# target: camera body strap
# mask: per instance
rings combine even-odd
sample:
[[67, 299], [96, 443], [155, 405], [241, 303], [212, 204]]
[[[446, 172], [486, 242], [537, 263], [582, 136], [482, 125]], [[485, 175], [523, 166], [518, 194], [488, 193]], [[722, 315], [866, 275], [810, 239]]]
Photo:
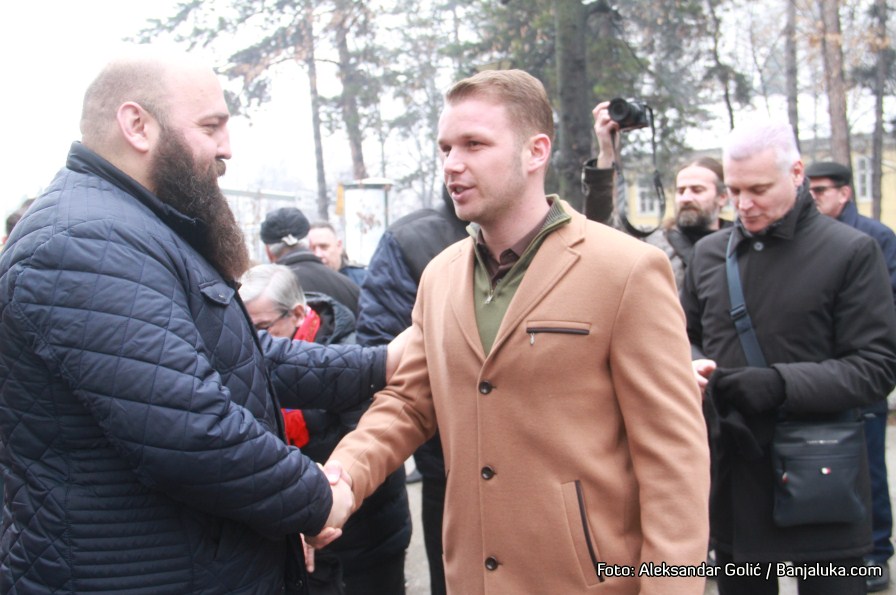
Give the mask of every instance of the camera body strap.
[[651, 134], [651, 142], [652, 162], [654, 167], [653, 178], [653, 186], [658, 199], [657, 220], [657, 225], [649, 229], [640, 228], [631, 223], [628, 217], [628, 191], [620, 156], [617, 146], [616, 133], [612, 133], [612, 144], [614, 152], [613, 168], [616, 176], [615, 187], [615, 207], [618, 220], [624, 231], [638, 238], [644, 238], [661, 228], [666, 206], [666, 200], [657, 163], [656, 135], [653, 110], [647, 105]]

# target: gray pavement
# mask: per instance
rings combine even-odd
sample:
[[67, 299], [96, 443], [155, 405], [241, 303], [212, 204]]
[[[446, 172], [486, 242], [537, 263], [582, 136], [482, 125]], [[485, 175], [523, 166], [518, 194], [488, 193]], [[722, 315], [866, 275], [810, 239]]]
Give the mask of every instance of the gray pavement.
[[[419, 483], [407, 485], [414, 530], [405, 565], [407, 590], [405, 595], [430, 595], [428, 572], [428, 564], [423, 543], [422, 532], [420, 521], [420, 508], [421, 488]], [[887, 432], [887, 456], [888, 468], [892, 474], [896, 474], [896, 416], [891, 411]], [[784, 578], [779, 581], [780, 595], [797, 595], [796, 579]], [[708, 580], [704, 595], [717, 595], [716, 581]], [[878, 592], [883, 595], [896, 595], [896, 587], [891, 586], [888, 590]], [[896, 577], [893, 558], [890, 562], [890, 575]], [[896, 487], [891, 486], [891, 500], [896, 494]], [[413, 465], [409, 463], [408, 470], [412, 469]], [[896, 501], [894, 501], [894, 510], [896, 510]]]

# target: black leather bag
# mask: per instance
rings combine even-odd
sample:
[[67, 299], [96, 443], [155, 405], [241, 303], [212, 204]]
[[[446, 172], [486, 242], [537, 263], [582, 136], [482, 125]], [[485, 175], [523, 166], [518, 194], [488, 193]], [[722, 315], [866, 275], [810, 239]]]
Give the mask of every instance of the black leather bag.
[[861, 522], [867, 512], [859, 486], [860, 474], [866, 466], [864, 459], [865, 442], [863, 421], [829, 422], [804, 422], [786, 421], [777, 424], [772, 445], [772, 458], [775, 481], [773, 518], [776, 526], [785, 527], [810, 524]]

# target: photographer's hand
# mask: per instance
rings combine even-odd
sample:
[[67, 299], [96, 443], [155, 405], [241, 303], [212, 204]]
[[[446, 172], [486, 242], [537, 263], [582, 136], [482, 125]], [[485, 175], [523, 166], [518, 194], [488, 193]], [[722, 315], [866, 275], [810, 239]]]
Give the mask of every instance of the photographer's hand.
[[599, 151], [596, 162], [596, 166], [601, 169], [608, 169], [612, 167], [617, 148], [614, 145], [614, 138], [618, 138], [619, 125], [611, 119], [608, 111], [609, 101], [600, 102], [592, 111], [594, 119], [594, 131], [597, 138]]

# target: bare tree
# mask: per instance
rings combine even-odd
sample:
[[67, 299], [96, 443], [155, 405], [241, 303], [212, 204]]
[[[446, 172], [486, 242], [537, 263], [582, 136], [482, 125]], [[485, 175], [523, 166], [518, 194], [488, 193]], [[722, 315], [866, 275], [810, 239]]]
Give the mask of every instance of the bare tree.
[[320, 98], [318, 90], [317, 73], [314, 46], [314, 10], [311, 2], [306, 0], [303, 7], [304, 14], [302, 39], [304, 52], [296, 55], [296, 61], [304, 60], [309, 82], [309, 88], [311, 103], [312, 126], [314, 145], [318, 196], [317, 203], [317, 218], [324, 220], [328, 219], [330, 201], [328, 196], [324, 163], [322, 137], [321, 133]]
[[577, 210], [582, 211], [584, 197], [581, 192], [581, 166], [590, 156], [591, 132], [589, 102], [586, 79], [587, 65], [585, 51], [586, 11], [581, 2], [559, 0], [554, 3], [554, 19], [556, 32], [557, 92], [559, 99], [559, 124], [557, 164], [560, 185], [559, 192]]
[[851, 154], [847, 113], [846, 86], [843, 67], [842, 37], [839, 12], [840, 4], [839, 0], [818, 0], [821, 13], [822, 36], [821, 40], [824, 65], [825, 86], [828, 98], [828, 107], [831, 130], [831, 159], [846, 164], [851, 164]]
[[785, 0], [787, 12], [785, 30], [785, 78], [788, 112], [788, 118], [799, 146], [800, 139], [799, 130], [798, 91], [797, 53], [796, 32], [796, 5], [794, 0]]
[[336, 99], [348, 139], [352, 161], [352, 172], [355, 180], [360, 180], [368, 177], [364, 158], [363, 145], [364, 133], [362, 126], [360, 107], [362, 93], [371, 89], [364, 83], [370, 82], [363, 77], [359, 67], [357, 54], [349, 49], [349, 37], [358, 40], [370, 34], [370, 11], [365, 2], [354, 0], [335, 0], [333, 14], [328, 28], [332, 33], [338, 56], [338, 76], [342, 85], [342, 93]]
[[873, 88], [875, 100], [875, 120], [872, 138], [872, 216], [879, 221], [881, 214], [883, 145], [884, 129], [884, 120], [883, 105], [889, 68], [892, 61], [893, 51], [887, 33], [887, 0], [876, 0], [872, 9], [872, 13], [875, 18], [875, 24], [872, 36], [872, 48], [876, 57]]

